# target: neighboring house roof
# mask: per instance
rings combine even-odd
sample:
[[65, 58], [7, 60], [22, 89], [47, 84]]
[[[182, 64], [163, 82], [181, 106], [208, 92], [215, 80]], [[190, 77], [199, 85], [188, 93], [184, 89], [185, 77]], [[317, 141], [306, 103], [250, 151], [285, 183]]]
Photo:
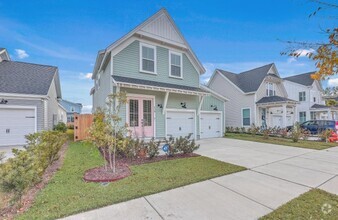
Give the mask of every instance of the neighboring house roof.
[[192, 87], [174, 84], [165, 83], [154, 81], [145, 80], [119, 76], [114, 76], [113, 74], [113, 79], [115, 82], [116, 83], [121, 83], [134, 84], [141, 85], [158, 87], [174, 89], [191, 91], [196, 92], [204, 92], [203, 90], [197, 87]]
[[[192, 58], [194, 64], [197, 65], [200, 74], [205, 73], [205, 69], [182, 34], [169, 14], [166, 9], [163, 8], [147, 19], [139, 25], [107, 47], [105, 50], [99, 50], [96, 61], [101, 63], [97, 63], [94, 67], [93, 74], [93, 79], [100, 68], [102, 62], [109, 57], [108, 54], [114, 49], [126, 40], [133, 36], [137, 35], [144, 36], [151, 38], [155, 38], [156, 37], [161, 38], [162, 42], [168, 45], [173, 44], [179, 44], [181, 48], [186, 48], [187, 55]], [[146, 26], [157, 19], [162, 19], [159, 24], [163, 25], [164, 21], [162, 16], [164, 16], [169, 22], [174, 31], [169, 34], [172, 36], [178, 36], [179, 40], [171, 41], [161, 37], [160, 33], [154, 34], [149, 32], [150, 29], [152, 31], [157, 28]], [[101, 59], [101, 55], [104, 55]]]
[[216, 97], [225, 101], [229, 101], [230, 100], [226, 97], [218, 93], [210, 88], [207, 87], [203, 85], [200, 85], [200, 88], [205, 91], [208, 92], [209, 92], [215, 96]]
[[297, 102], [297, 101], [283, 97], [277, 96], [267, 96], [269, 97], [264, 97], [260, 99], [260, 100], [255, 103], [257, 104], [269, 103], [284, 102]]
[[59, 104], [63, 106], [69, 114], [70, 113], [74, 112], [78, 113], [82, 113], [81, 112], [83, 105], [80, 103], [75, 103], [67, 100], [61, 99], [57, 101], [59, 102]]
[[284, 78], [282, 79], [289, 81], [300, 84], [306, 86], [311, 86], [313, 84], [314, 80], [314, 79], [310, 78], [312, 77], [310, 76], [316, 72], [307, 72], [309, 73], [305, 73], [292, 76]]
[[240, 89], [245, 93], [254, 92], [258, 90], [258, 89], [265, 77], [269, 75], [274, 77], [279, 78], [279, 76], [271, 74], [269, 74], [269, 70], [275, 65], [272, 63], [267, 65], [253, 69], [248, 71], [242, 72], [238, 74], [227, 71], [226, 71], [219, 69], [215, 70], [217, 71], [227, 78]]
[[325, 109], [329, 108], [329, 106], [317, 104], [313, 104], [315, 105], [311, 106], [311, 109], [324, 109], [325, 107]]
[[61, 98], [61, 93], [58, 75], [57, 71], [57, 67], [51, 66], [28, 63], [3, 60], [5, 61], [0, 62], [0, 93], [14, 93], [19, 94], [42, 95], [47, 95], [52, 82], [56, 75], [56, 83], [58, 98]]

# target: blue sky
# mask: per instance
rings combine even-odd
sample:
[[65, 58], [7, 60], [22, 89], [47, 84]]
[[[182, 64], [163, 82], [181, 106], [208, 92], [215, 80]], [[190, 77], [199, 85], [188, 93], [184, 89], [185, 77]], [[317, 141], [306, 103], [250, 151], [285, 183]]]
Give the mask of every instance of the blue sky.
[[279, 53], [286, 50], [287, 46], [283, 41], [289, 40], [308, 41], [325, 41], [326, 37], [319, 28], [333, 27], [335, 20], [327, 19], [327, 15], [332, 15], [332, 11], [324, 10], [312, 19], [307, 17], [318, 6], [306, 0], [212, 1], [155, 1], [151, 0], [115, 1], [86, 1], [60, 0], [32, 1], [20, 0], [12, 1], [8, 0], [4, 1], [0, 0], [0, 47], [6, 47], [13, 60], [58, 66], [62, 85], [63, 98], [72, 101], [83, 103], [86, 111], [90, 108], [91, 100], [89, 93], [93, 83], [88, 77], [92, 71], [98, 49], [103, 49], [164, 6], [167, 9], [191, 46], [207, 70], [201, 79], [206, 82], [215, 67], [236, 72], [243, 71], [273, 62], [275, 63], [282, 77], [314, 70], [314, 63], [302, 57], [297, 60], [284, 56]]

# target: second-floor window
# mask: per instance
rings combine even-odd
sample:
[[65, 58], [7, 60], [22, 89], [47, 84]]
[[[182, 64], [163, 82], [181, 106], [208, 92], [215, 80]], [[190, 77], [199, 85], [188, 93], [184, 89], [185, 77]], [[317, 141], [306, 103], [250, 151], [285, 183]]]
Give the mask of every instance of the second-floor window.
[[266, 96], [274, 96], [275, 94], [275, 87], [273, 83], [268, 83], [270, 82], [266, 83]]
[[140, 46], [140, 58], [141, 56], [140, 63], [140, 71], [143, 72], [149, 73], [156, 74], [156, 47], [151, 45], [141, 43]]
[[306, 101], [306, 93], [304, 90], [303, 92], [299, 92], [299, 101]]
[[182, 54], [170, 51], [169, 54], [169, 74], [171, 77], [182, 78], [183, 78], [182, 71]]

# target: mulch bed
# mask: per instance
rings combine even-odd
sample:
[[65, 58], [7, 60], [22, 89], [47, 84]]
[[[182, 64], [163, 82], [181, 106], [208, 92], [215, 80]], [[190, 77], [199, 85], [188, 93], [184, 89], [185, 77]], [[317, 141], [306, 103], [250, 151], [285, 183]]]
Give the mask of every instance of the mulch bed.
[[[167, 160], [171, 160], [192, 157], [197, 157], [201, 155], [193, 153], [188, 154], [176, 154], [173, 156], [162, 155], [151, 158], [147, 157], [143, 158], [142, 157], [132, 158], [124, 158], [116, 157], [116, 171], [115, 175], [112, 171], [106, 171], [104, 166], [100, 167], [93, 168], [86, 171], [83, 178], [87, 182], [111, 182], [115, 181], [120, 180], [131, 175], [132, 173], [128, 166], [134, 165], [138, 165], [156, 162]], [[109, 155], [107, 151], [106, 156], [106, 160], [109, 161]], [[101, 148], [100, 150], [102, 157], [104, 156]]]
[[116, 172], [114, 173], [110, 170], [107, 171], [104, 166], [102, 167], [98, 167], [87, 170], [84, 175], [83, 179], [87, 182], [111, 182], [119, 180], [131, 175], [131, 172], [128, 166], [124, 165], [119, 165], [117, 166], [116, 167]]
[[14, 219], [15, 215], [25, 212], [27, 209], [31, 207], [38, 192], [46, 186], [50, 180], [59, 169], [62, 165], [64, 160], [66, 151], [68, 147], [68, 143], [67, 143], [63, 145], [58, 154], [58, 160], [54, 161], [45, 171], [42, 177], [42, 181], [30, 189], [23, 195], [21, 199], [21, 203], [18, 203], [12, 206], [9, 206], [5, 208], [0, 210], [0, 219]]

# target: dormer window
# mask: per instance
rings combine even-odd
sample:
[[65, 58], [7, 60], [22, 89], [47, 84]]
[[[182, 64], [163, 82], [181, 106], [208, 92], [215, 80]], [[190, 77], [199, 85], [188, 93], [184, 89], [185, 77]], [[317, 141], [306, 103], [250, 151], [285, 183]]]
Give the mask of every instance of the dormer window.
[[266, 96], [275, 96], [276, 94], [275, 87], [274, 83], [272, 83], [268, 82], [267, 84], [266, 82]]
[[154, 46], [142, 43], [140, 45], [140, 71], [143, 72], [147, 73], [156, 74], [156, 47]]
[[183, 78], [182, 69], [182, 54], [180, 53], [178, 53], [171, 51], [169, 53], [169, 75], [170, 77], [179, 78]]

